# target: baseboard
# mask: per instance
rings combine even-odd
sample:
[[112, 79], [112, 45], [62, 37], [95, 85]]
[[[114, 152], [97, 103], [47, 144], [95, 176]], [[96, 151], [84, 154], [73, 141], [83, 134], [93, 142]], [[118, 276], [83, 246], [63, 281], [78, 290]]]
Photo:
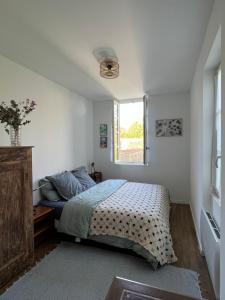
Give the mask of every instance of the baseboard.
[[194, 217], [192, 206], [192, 203], [191, 202], [189, 203], [191, 212], [194, 225], [196, 235], [197, 239], [198, 245], [199, 250], [202, 256], [204, 256], [202, 245], [200, 236], [199, 235], [197, 226], [196, 221]]

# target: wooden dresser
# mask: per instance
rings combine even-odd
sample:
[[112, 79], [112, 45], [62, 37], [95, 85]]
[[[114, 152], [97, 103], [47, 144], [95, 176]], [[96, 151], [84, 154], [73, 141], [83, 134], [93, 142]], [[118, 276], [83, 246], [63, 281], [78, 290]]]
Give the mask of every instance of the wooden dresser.
[[0, 288], [3, 286], [19, 273], [23, 271], [32, 264], [33, 260], [34, 247], [33, 244], [33, 215], [32, 192], [32, 147], [0, 147]]

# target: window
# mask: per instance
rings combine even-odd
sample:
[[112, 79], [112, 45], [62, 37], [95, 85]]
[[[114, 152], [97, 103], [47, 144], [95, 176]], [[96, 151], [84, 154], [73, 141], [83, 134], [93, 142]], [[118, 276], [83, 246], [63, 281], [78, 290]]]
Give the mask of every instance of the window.
[[221, 189], [221, 67], [219, 67], [216, 73], [215, 80], [215, 94], [214, 115], [214, 123], [213, 144], [213, 152], [212, 171], [212, 181], [214, 194], [220, 199]]
[[146, 139], [147, 135], [147, 97], [144, 97], [144, 99], [131, 100], [121, 101], [114, 101], [114, 111], [113, 134], [113, 159], [115, 163], [134, 164], [147, 164], [147, 152], [148, 148]]

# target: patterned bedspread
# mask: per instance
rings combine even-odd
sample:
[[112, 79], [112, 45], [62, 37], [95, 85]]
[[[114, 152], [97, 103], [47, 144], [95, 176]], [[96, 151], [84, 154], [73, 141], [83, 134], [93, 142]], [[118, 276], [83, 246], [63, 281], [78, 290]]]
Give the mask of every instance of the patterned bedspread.
[[139, 183], [127, 182], [95, 208], [91, 218], [89, 233], [89, 235], [109, 235], [128, 239], [139, 244], [153, 255], [161, 265], [168, 263], [172, 263], [177, 260], [173, 250], [169, 224], [169, 199], [167, 190], [163, 186]]

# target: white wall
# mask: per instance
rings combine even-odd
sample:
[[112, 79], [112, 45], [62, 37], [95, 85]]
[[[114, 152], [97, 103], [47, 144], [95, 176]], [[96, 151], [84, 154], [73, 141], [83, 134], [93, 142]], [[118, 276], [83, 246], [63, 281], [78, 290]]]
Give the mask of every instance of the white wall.
[[224, 282], [225, 276], [225, 137], [225, 83], [225, 2], [224, 0], [220, 0], [220, 14], [221, 12], [220, 18], [222, 22], [222, 193], [221, 214], [221, 264], [220, 268], [221, 272], [221, 300], [225, 300], [225, 286]]
[[[85, 165], [92, 160], [92, 146], [93, 142], [92, 135], [92, 103], [84, 98], [45, 78], [13, 62], [0, 55], [0, 101], [14, 99], [18, 101], [29, 98], [37, 101], [37, 109], [30, 114], [31, 123], [22, 128], [22, 145], [30, 145], [34, 146], [33, 153], [33, 175], [34, 187], [37, 183], [37, 180], [45, 176], [81, 165]], [[0, 146], [9, 145], [9, 137], [0, 124]], [[38, 197], [37, 193], [34, 193], [34, 202]]]
[[[189, 158], [189, 127], [190, 117], [189, 113], [190, 105], [188, 92], [180, 94], [172, 94], [156, 96], [152, 96], [150, 100], [149, 134], [150, 146], [150, 166], [133, 166], [113, 164], [111, 161], [111, 132], [113, 109], [111, 101], [101, 102], [103, 101], [94, 102], [94, 159], [97, 169], [102, 171], [104, 178], [124, 178], [133, 181], [164, 184], [169, 190], [171, 195], [172, 201], [176, 202], [185, 203], [189, 202], [190, 179], [189, 172], [190, 159]], [[183, 118], [184, 130], [182, 137], [155, 137], [155, 120], [165, 118]], [[107, 123], [109, 131], [108, 138], [108, 149], [102, 149], [99, 146], [99, 123]]]
[[224, 76], [225, 70], [225, 47], [224, 43], [225, 39], [225, 24], [223, 23], [225, 19], [225, 0], [215, 0], [214, 6], [207, 30], [202, 48], [196, 68], [195, 76], [194, 76], [191, 89], [191, 204], [197, 233], [200, 238], [200, 222], [201, 208], [205, 205], [204, 192], [204, 177], [203, 172], [204, 158], [203, 135], [204, 131], [203, 114], [204, 109], [203, 96], [203, 90], [204, 68], [216, 35], [221, 25], [222, 25], [222, 72], [223, 76], [222, 81], [222, 152], [222, 185], [221, 230], [222, 237], [221, 242], [221, 262], [220, 266], [221, 272], [221, 280], [220, 284], [221, 288], [221, 292], [220, 299], [225, 300], [225, 288], [224, 284], [225, 272], [225, 154], [225, 106], [225, 80]]
[[208, 27], [198, 62], [192, 84], [191, 91], [191, 204], [192, 210], [197, 232], [198, 237], [200, 237], [200, 220], [201, 210], [205, 203], [205, 196], [204, 165], [208, 163], [208, 161], [205, 161], [206, 157], [204, 150], [204, 135], [206, 135], [204, 124], [204, 115], [203, 117], [204, 107], [203, 99], [204, 93], [204, 89], [205, 67], [215, 38], [219, 29], [220, 23], [218, 1], [216, 1], [213, 10]]

